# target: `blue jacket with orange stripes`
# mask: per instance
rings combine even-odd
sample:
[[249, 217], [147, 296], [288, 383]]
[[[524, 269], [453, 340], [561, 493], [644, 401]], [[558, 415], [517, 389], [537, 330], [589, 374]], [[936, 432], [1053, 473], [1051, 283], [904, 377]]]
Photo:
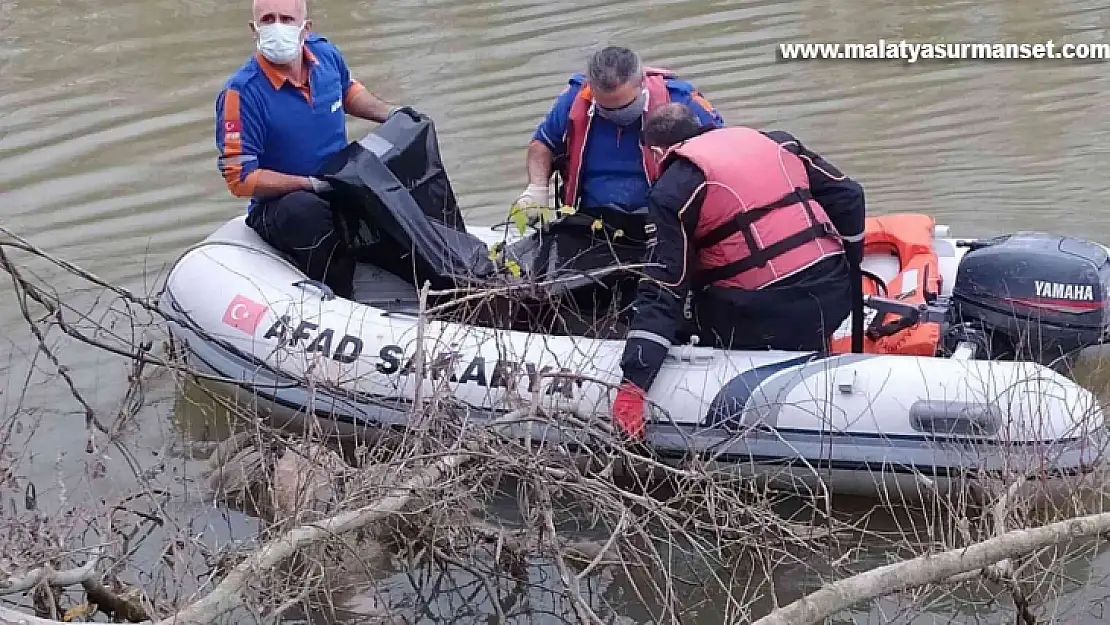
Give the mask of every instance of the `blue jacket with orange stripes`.
[[327, 39], [315, 33], [309, 33], [305, 42], [305, 58], [310, 72], [307, 86], [296, 84], [281, 76], [275, 67], [257, 52], [230, 77], [216, 99], [215, 141], [219, 151], [218, 166], [232, 194], [238, 197], [253, 197], [257, 169], [267, 169], [291, 175], [314, 175], [329, 157], [347, 145], [344, 107], [363, 86], [351, 77], [343, 56]]

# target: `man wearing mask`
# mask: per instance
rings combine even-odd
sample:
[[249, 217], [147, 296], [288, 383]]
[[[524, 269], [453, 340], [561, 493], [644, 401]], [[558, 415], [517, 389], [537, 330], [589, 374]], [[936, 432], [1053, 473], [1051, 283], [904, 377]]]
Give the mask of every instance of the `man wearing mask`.
[[345, 113], [380, 123], [401, 108], [383, 102], [351, 76], [342, 54], [325, 38], [312, 32], [305, 0], [253, 0], [250, 28], [255, 37], [257, 51], [228, 80], [216, 100], [216, 144], [220, 154], [217, 163], [230, 191], [235, 197], [250, 198], [246, 223], [272, 246], [292, 256], [309, 278], [323, 281], [342, 297], [351, 297], [354, 265], [333, 224], [326, 183], [314, 177], [328, 157], [347, 146]]
[[672, 344], [678, 343], [684, 329], [698, 334], [702, 345], [739, 350], [828, 351], [830, 336], [849, 315], [853, 301], [854, 268], [861, 260], [865, 218], [865, 197], [861, 186], [786, 132], [735, 127], [703, 130], [695, 113], [681, 104], [667, 104], [648, 115], [645, 130], [647, 144], [666, 151], [659, 164], [663, 171], [649, 196], [649, 220], [655, 227], [655, 239], [648, 244], [646, 275], [639, 284], [622, 360], [623, 380], [612, 409], [615, 423], [630, 436], [640, 438], [644, 424], [644, 396], [651, 387]]
[[[689, 83], [678, 79], [670, 71], [643, 66], [638, 55], [627, 48], [611, 46], [596, 52], [588, 62], [586, 73], [573, 75], [535, 132], [527, 152], [526, 162], [529, 185], [513, 204], [513, 210], [525, 210], [531, 222], [539, 219], [541, 208], [566, 205], [601, 218], [612, 212], [629, 213], [646, 207], [649, 186], [658, 175], [655, 159], [641, 139], [642, 118], [648, 112], [667, 102], [687, 104], [696, 114], [702, 127], [721, 127], [723, 120], [709, 102]], [[550, 198], [548, 184], [553, 169], [558, 169], [563, 187], [560, 198]]]

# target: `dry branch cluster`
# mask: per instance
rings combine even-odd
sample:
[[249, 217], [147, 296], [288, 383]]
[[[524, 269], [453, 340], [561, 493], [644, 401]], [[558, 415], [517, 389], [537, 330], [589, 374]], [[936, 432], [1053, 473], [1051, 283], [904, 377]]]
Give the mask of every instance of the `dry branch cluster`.
[[[111, 618], [130, 622], [211, 623], [234, 611], [233, 621], [270, 620], [293, 614], [359, 622], [410, 623], [422, 620], [506, 622], [546, 613], [558, 621], [594, 624], [636, 621], [740, 623], [813, 623], [878, 597], [907, 592], [906, 615], [932, 597], [988, 591], [1005, 611], [1031, 624], [1047, 618], [1044, 598], [1058, 592], [1070, 549], [1086, 549], [1110, 528], [1110, 515], [1092, 514], [1077, 499], [1070, 512], [1030, 510], [1005, 483], [988, 509], [927, 495], [919, 509], [880, 500], [864, 513], [839, 513], [827, 498], [773, 491], [730, 470], [695, 461], [672, 467], [622, 443], [606, 427], [544, 410], [529, 400], [491, 425], [478, 422], [440, 386], [423, 388], [413, 431], [378, 432], [377, 438], [329, 440], [316, 431], [280, 432], [248, 407], [208, 391], [203, 377], [157, 347], [159, 315], [149, 301], [63, 262], [0, 227], [0, 264], [11, 277], [16, 300], [39, 353], [47, 357], [81, 410], [94, 481], [130, 474], [133, 491], [112, 501], [90, 502], [61, 497], [60, 511], [42, 512], [34, 483], [21, 478], [22, 458], [10, 451], [17, 422], [36, 421], [34, 413], [16, 410], [0, 433], [0, 488], [7, 539], [0, 544], [0, 598], [22, 602], [0, 605], [0, 622], [41, 623]], [[152, 455], [128, 442], [151, 388], [161, 382], [231, 422], [233, 432], [215, 447], [171, 440], [150, 466], [141, 461]], [[106, 410], [91, 402], [62, 362], [53, 330], [129, 362], [126, 396]], [[12, 249], [27, 253], [100, 289], [101, 316], [79, 311], [13, 259]], [[505, 433], [509, 423], [556, 429], [578, 438], [586, 452], [563, 446], [536, 446]], [[259, 526], [246, 537], [212, 539], [218, 514]], [[208, 455], [203, 476], [175, 469], [199, 449]], [[898, 560], [876, 568], [864, 557], [879, 550]], [[822, 586], [806, 596], [797, 580], [817, 579]], [[174, 373], [155, 380], [151, 371]]]

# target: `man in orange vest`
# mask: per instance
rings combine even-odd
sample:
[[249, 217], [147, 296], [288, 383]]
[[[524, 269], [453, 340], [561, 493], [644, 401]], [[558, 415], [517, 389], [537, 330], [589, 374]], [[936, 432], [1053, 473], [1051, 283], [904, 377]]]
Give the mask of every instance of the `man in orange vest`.
[[[710, 103], [689, 83], [678, 79], [668, 70], [643, 66], [638, 55], [628, 48], [609, 46], [595, 53], [589, 61], [586, 73], [573, 75], [535, 132], [526, 156], [529, 185], [513, 204], [513, 209], [526, 211], [533, 222], [540, 217], [540, 209], [568, 205], [597, 217], [612, 216], [618, 220], [625, 214], [645, 210], [649, 186], [659, 174], [649, 148], [641, 141], [642, 118], [648, 112], [668, 102], [680, 102], [692, 107], [701, 126], [722, 127], [724, 122]], [[560, 172], [562, 190], [556, 202], [550, 197], [548, 184], [553, 169]]]
[[646, 119], [645, 140], [659, 153], [661, 174], [650, 193], [648, 222], [655, 226], [654, 239], [648, 242], [646, 277], [639, 282], [622, 360], [623, 380], [613, 407], [614, 422], [631, 437], [642, 437], [644, 424], [644, 400], [670, 348], [683, 334], [697, 333], [701, 344], [728, 349], [826, 351], [832, 334], [852, 310], [852, 268], [861, 257], [865, 217], [864, 189], [785, 131], [762, 132], [742, 127], [702, 130], [694, 112], [680, 103], [661, 106]]

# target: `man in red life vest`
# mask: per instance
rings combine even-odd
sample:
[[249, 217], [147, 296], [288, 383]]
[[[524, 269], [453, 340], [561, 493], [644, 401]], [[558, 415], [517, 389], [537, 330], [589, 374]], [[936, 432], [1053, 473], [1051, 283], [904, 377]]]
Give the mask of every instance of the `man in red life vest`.
[[649, 241], [645, 261], [650, 264], [638, 287], [622, 360], [623, 380], [613, 407], [614, 422], [631, 437], [643, 437], [645, 398], [672, 344], [679, 342], [680, 331], [697, 333], [701, 344], [730, 349], [828, 350], [830, 336], [849, 314], [852, 306], [852, 265], [861, 257], [866, 205], [862, 187], [784, 131], [763, 132], [742, 127], [702, 130], [694, 112], [680, 103], [662, 105], [646, 118], [645, 140], [659, 152], [661, 175], [649, 194], [649, 222], [655, 226], [654, 240]]
[[[678, 79], [668, 70], [643, 66], [638, 55], [627, 48], [611, 46], [596, 52], [589, 61], [586, 73], [573, 75], [535, 132], [526, 156], [529, 184], [513, 205], [514, 209], [525, 210], [533, 222], [538, 219], [542, 208], [569, 205], [596, 217], [612, 217], [619, 228], [630, 212], [645, 212], [649, 187], [658, 175], [656, 163], [649, 148], [641, 142], [642, 117], [649, 111], [668, 102], [685, 103], [694, 111], [700, 126], [721, 128], [723, 121], [710, 103], [689, 83]], [[559, 171], [562, 184], [560, 197], [551, 199], [548, 185], [553, 169]]]

